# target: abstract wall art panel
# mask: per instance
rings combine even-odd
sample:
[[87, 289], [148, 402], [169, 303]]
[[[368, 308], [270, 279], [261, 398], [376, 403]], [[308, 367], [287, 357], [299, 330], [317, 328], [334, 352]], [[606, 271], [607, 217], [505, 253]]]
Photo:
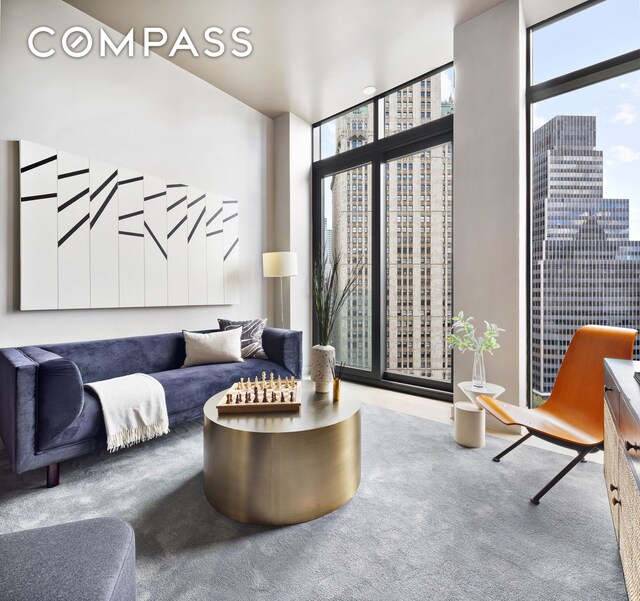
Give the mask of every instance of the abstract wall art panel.
[[223, 209], [222, 196], [217, 194], [207, 194], [207, 203], [206, 239], [207, 251], [207, 302], [212, 305], [223, 304], [225, 296], [224, 283], [224, 261], [223, 218]]
[[224, 252], [223, 256], [224, 266], [224, 278], [225, 302], [230, 303], [235, 303], [239, 302], [240, 264], [238, 244], [239, 242], [239, 217], [238, 208], [239, 204], [237, 200], [226, 197], [223, 197], [223, 228]]
[[137, 307], [145, 305], [145, 262], [144, 189], [143, 176], [139, 173], [119, 168], [118, 177], [118, 208], [119, 284], [119, 307]]
[[239, 301], [238, 201], [182, 183], [167, 183], [164, 179], [26, 141], [20, 141], [20, 204], [21, 310], [233, 304]]
[[168, 305], [189, 305], [189, 289], [188, 252], [187, 239], [188, 235], [187, 214], [187, 201], [188, 187], [183, 184], [167, 184], [167, 239], [168, 261]]
[[145, 273], [145, 306], [166, 306], [168, 297], [167, 228], [167, 205], [166, 182], [158, 178], [144, 175], [144, 231]]
[[90, 254], [91, 276], [91, 307], [104, 308], [119, 306], [118, 196], [118, 171], [116, 166], [90, 159]]
[[91, 295], [90, 230], [90, 190], [89, 159], [60, 151], [57, 162], [57, 178], [58, 266], [58, 308], [63, 309], [82, 308], [90, 305]]
[[58, 189], [57, 150], [34, 144], [20, 144], [20, 228], [21, 250], [21, 305], [23, 309], [54, 309], [58, 307]]
[[187, 238], [188, 244], [189, 276], [189, 305], [200, 305], [207, 304], [207, 265], [205, 229], [206, 225], [206, 213], [207, 193], [194, 188], [189, 188], [188, 195], [187, 214], [188, 234]]

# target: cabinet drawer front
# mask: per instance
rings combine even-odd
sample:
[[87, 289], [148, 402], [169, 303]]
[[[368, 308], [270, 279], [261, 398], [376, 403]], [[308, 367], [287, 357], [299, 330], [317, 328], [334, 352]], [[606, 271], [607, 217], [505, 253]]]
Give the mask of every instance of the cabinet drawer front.
[[617, 384], [609, 371], [608, 365], [605, 367], [604, 382], [604, 389], [605, 405], [609, 406], [614, 422], [618, 420], [620, 393]]
[[623, 396], [620, 400], [620, 414], [618, 425], [622, 444], [632, 472], [638, 487], [640, 487], [640, 425], [635, 415], [629, 407]]
[[[605, 481], [616, 538], [619, 542], [619, 504], [613, 504], [613, 498], [619, 499], [618, 459], [622, 452], [619, 445], [619, 441], [616, 429], [608, 406], [605, 404], [604, 411], [604, 471]], [[616, 488], [612, 491], [611, 486]]]
[[624, 457], [624, 452], [621, 448], [621, 455], [619, 460], [620, 494], [621, 504], [617, 506], [620, 508], [619, 518], [620, 524], [620, 552], [625, 578], [628, 593], [629, 601], [640, 601], [640, 496], [635, 479], [628, 461]]

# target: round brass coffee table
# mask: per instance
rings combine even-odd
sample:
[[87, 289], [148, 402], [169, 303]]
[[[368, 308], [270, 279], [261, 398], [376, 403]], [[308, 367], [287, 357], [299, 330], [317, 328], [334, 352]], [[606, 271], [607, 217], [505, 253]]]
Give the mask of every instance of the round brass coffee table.
[[361, 467], [360, 402], [343, 396], [339, 402], [333, 403], [330, 394], [316, 394], [312, 381], [302, 381], [302, 402], [299, 412], [219, 415], [216, 405], [227, 392], [221, 392], [208, 400], [204, 407], [204, 483], [205, 495], [212, 506], [229, 517], [242, 522], [269, 525], [295, 524], [318, 518], [340, 507], [354, 495], [360, 483]]

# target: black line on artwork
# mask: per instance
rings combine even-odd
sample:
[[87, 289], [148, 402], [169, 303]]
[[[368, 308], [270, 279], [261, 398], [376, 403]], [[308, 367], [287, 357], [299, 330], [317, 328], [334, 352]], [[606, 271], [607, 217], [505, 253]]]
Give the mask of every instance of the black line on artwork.
[[91, 221], [90, 225], [90, 229], [92, 229], [107, 206], [110, 201], [113, 197], [118, 187], [117, 181], [116, 183], [97, 212]]
[[167, 238], [170, 238], [187, 220], [187, 216], [184, 216], [182, 220], [178, 222], [178, 224], [168, 233]]
[[89, 220], [90, 214], [87, 213], [84, 217], [65, 234], [58, 242], [58, 247], [62, 246], [63, 243], [68, 239], [85, 223]]
[[134, 212], [133, 212], [119, 216], [119, 220], [123, 220], [136, 216], [141, 215], [145, 212], [142, 210]]
[[124, 231], [119, 231], [118, 233], [121, 235], [144, 238], [144, 234], [143, 233], [139, 233]]
[[206, 224], [208, 227], [211, 223], [223, 210], [221, 207], [206, 223]]
[[20, 172], [23, 173], [41, 166], [53, 161], [57, 159], [57, 154], [49, 157], [21, 168]]
[[236, 200], [225, 200], [224, 199], [223, 204], [238, 204], [238, 201]]
[[166, 188], [174, 188], [187, 187], [187, 185], [185, 184], [175, 183], [177, 184], [167, 184]]
[[124, 185], [136, 182], [141, 181], [143, 180], [143, 176], [138, 176], [136, 177], [130, 178], [119, 182], [119, 185]]
[[58, 212], [60, 212], [65, 209], [84, 196], [89, 193], [89, 188], [87, 188], [79, 193], [75, 196], [58, 207]]
[[57, 193], [52, 193], [50, 194], [37, 195], [31, 196], [23, 197], [22, 196], [21, 201], [25, 202], [28, 201], [33, 201], [52, 198], [56, 198], [57, 197]]
[[186, 201], [187, 197], [188, 196], [184, 196], [174, 203], [172, 205], [168, 206], [167, 211], [169, 211], [171, 210], [182, 203], [182, 202]]
[[227, 252], [224, 256], [223, 260], [226, 260], [237, 244], [238, 244], [239, 238], [236, 238], [236, 239], [231, 246]]
[[[94, 200], [104, 189], [117, 175], [117, 169], [90, 195], [90, 200]], [[117, 181], [116, 183], [116, 188], [117, 186]]]
[[188, 241], [189, 243], [191, 239], [197, 228], [205, 213], [205, 209], [204, 206], [191, 231], [188, 236]]
[[206, 194], [204, 194], [202, 195], [187, 205], [188, 207], [189, 208], [190, 208], [200, 201], [206, 197]]
[[148, 225], [145, 220], [144, 226], [145, 228], [149, 233], [161, 252], [165, 258], [166, 259], [168, 258], [166, 252], [163, 248], [158, 240]]
[[217, 230], [210, 232], [206, 234], [207, 237], [223, 233], [223, 230]]
[[144, 201], [148, 201], [166, 195], [166, 190], [146, 197], [144, 197]]
[[223, 219], [223, 223], [224, 223], [238, 216], [238, 213], [235, 213]]
[[85, 168], [87, 169], [83, 169], [58, 175], [58, 180], [73, 177], [78, 175], [87, 174], [89, 173], [89, 168]]

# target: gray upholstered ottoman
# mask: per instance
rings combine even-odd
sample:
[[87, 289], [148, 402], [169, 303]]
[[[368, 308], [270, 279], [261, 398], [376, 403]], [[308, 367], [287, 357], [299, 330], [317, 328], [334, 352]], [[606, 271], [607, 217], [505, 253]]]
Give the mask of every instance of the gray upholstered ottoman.
[[135, 539], [132, 527], [126, 522], [113, 518], [100, 518], [0, 535], [0, 601], [135, 601]]

